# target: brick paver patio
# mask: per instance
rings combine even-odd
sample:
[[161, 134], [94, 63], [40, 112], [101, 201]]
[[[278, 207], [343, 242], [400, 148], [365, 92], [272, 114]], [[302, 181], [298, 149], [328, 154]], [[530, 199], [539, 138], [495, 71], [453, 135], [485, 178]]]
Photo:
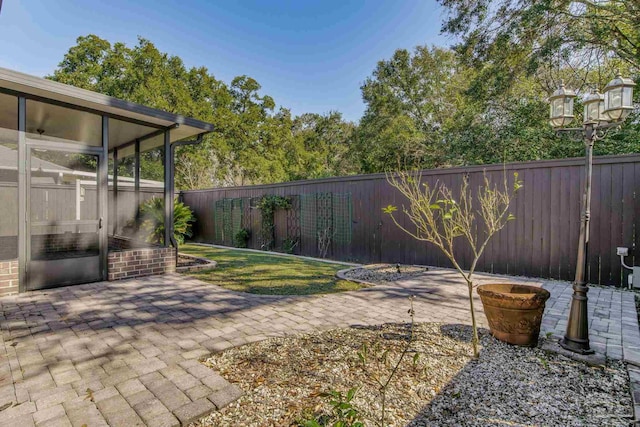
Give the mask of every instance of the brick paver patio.
[[[465, 286], [461, 285], [455, 273], [447, 270], [433, 270], [423, 276], [353, 292], [309, 297], [273, 297], [236, 293], [180, 275], [167, 275], [115, 282], [104, 282], [0, 298], [0, 318], [2, 333], [0, 371], [0, 426], [89, 426], [175, 426], [188, 423], [235, 400], [242, 391], [197, 361], [213, 352], [274, 336], [352, 325], [407, 321], [408, 295], [416, 295], [415, 308], [417, 321], [469, 324]], [[625, 356], [637, 363], [640, 341], [632, 293], [594, 287], [590, 293], [592, 340], [597, 351], [618, 358]], [[563, 282], [528, 281], [546, 286], [552, 293], [543, 322], [543, 331], [563, 335], [571, 292], [570, 284]], [[514, 278], [483, 275], [482, 280], [514, 282]], [[481, 325], [487, 325], [484, 316], [479, 315]]]

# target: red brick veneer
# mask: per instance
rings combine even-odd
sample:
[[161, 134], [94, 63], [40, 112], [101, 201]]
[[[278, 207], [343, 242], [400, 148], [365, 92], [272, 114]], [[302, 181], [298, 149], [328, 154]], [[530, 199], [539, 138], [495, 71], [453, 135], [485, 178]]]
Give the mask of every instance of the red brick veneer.
[[19, 281], [18, 272], [18, 259], [12, 260], [0, 261], [0, 296], [10, 295], [18, 293], [18, 285]]
[[108, 281], [137, 277], [175, 272], [176, 265], [175, 252], [175, 248], [168, 248], [153, 247], [149, 248], [140, 248], [109, 252], [108, 257]]

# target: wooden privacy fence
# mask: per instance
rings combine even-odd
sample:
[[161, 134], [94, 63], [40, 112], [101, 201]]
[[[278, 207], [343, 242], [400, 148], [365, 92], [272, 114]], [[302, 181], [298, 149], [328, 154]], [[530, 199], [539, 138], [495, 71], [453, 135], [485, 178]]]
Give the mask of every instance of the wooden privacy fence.
[[[494, 184], [502, 182], [505, 171], [510, 178], [515, 170], [524, 184], [511, 208], [515, 218], [489, 244], [477, 267], [481, 271], [525, 276], [572, 280], [574, 276], [580, 219], [581, 192], [584, 181], [584, 158], [568, 159], [429, 170], [422, 171], [422, 179], [432, 184], [438, 180], [454, 190], [459, 188], [464, 175], [468, 174], [472, 190], [482, 184], [484, 170]], [[327, 256], [332, 259], [365, 263], [400, 263], [451, 267], [448, 261], [432, 244], [416, 241], [399, 229], [381, 209], [390, 204], [400, 207], [408, 202], [396, 189], [389, 185], [383, 173], [266, 185], [185, 191], [180, 194], [184, 202], [193, 209], [197, 219], [192, 240], [198, 242], [234, 244], [232, 239], [221, 242], [219, 238], [222, 221], [215, 214], [216, 203], [229, 199], [244, 200], [242, 226], [252, 231], [249, 247], [260, 248], [260, 241], [255, 237], [259, 230], [260, 213], [251, 206], [264, 195], [294, 196], [291, 200], [312, 195], [338, 195], [349, 198], [349, 239], [347, 244], [332, 244]], [[640, 155], [598, 157], [594, 159], [590, 237], [587, 275], [590, 283], [609, 285], [626, 284], [627, 271], [621, 268], [620, 259], [616, 254], [616, 246], [640, 247], [640, 193]], [[276, 240], [281, 242], [290, 235], [290, 218], [295, 212], [276, 212], [275, 228]], [[313, 243], [302, 239], [292, 252], [310, 256], [318, 256], [319, 247], [317, 237]], [[470, 263], [470, 254], [461, 238], [457, 248], [466, 268]], [[401, 220], [408, 226], [410, 222], [400, 213]], [[628, 258], [627, 263], [636, 261]]]

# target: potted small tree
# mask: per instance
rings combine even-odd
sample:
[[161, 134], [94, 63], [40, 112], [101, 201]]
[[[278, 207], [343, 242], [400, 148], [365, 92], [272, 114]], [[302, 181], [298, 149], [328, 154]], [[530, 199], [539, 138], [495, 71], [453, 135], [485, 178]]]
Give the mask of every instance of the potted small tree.
[[[515, 217], [509, 210], [512, 201], [522, 184], [515, 172], [513, 184], [509, 186], [506, 171], [503, 175], [502, 188], [491, 182], [485, 172], [483, 185], [473, 195], [466, 175], [463, 179], [457, 200], [451, 189], [439, 181], [433, 186], [421, 181], [420, 172], [401, 172], [387, 175], [388, 182], [407, 198], [409, 204], [401, 209], [413, 225], [410, 229], [399, 223], [396, 217], [397, 207], [390, 205], [383, 209], [400, 229], [418, 240], [432, 243], [442, 251], [467, 284], [473, 333], [473, 348], [475, 357], [479, 357], [477, 327], [473, 297], [473, 290], [478, 286], [472, 281], [477, 264], [491, 238]], [[519, 345], [535, 345], [539, 334], [540, 324], [545, 303], [549, 296], [549, 292], [539, 287], [511, 284], [480, 285], [478, 289], [492, 334], [500, 340]], [[457, 258], [459, 252], [454, 251], [454, 243], [460, 240], [467, 243], [474, 257], [467, 271]]]

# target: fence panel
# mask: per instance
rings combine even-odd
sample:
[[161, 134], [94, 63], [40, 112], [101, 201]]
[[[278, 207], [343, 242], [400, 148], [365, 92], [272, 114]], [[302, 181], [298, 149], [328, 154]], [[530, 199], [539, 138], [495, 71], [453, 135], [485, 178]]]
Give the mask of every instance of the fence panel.
[[[242, 219], [243, 226], [251, 228], [250, 247], [259, 249], [260, 212], [251, 208], [260, 197], [270, 194], [296, 197], [297, 212], [279, 214], [276, 224], [279, 247], [286, 238], [299, 238], [295, 253], [312, 256], [319, 256], [319, 235], [332, 236], [327, 258], [365, 263], [381, 262], [422, 264], [449, 267], [449, 263], [433, 245], [416, 241], [402, 231], [382, 211], [382, 207], [392, 204], [400, 208], [408, 202], [388, 183], [383, 173], [276, 184], [182, 192], [183, 201], [193, 209], [197, 218], [193, 241], [214, 243], [221, 227], [215, 220], [214, 207], [226, 199], [245, 199], [244, 213], [250, 217]], [[467, 174], [473, 190], [483, 183], [483, 171], [495, 182], [501, 182], [505, 172], [511, 184], [515, 170], [525, 185], [513, 203], [512, 211], [516, 217], [492, 241], [478, 266], [481, 271], [572, 280], [574, 275], [580, 219], [582, 187], [584, 180], [584, 159], [569, 159], [430, 170], [422, 171], [422, 180], [432, 185], [441, 181], [456, 191]], [[618, 285], [626, 282], [627, 272], [622, 271], [619, 259], [615, 254], [616, 246], [633, 247], [640, 244], [640, 155], [598, 157], [594, 159], [591, 220], [587, 277], [591, 283]], [[466, 267], [470, 266], [471, 254], [461, 239], [456, 249]], [[411, 223], [403, 214], [397, 217], [402, 226], [411, 228]], [[640, 254], [636, 253], [633, 259], [640, 265]]]

